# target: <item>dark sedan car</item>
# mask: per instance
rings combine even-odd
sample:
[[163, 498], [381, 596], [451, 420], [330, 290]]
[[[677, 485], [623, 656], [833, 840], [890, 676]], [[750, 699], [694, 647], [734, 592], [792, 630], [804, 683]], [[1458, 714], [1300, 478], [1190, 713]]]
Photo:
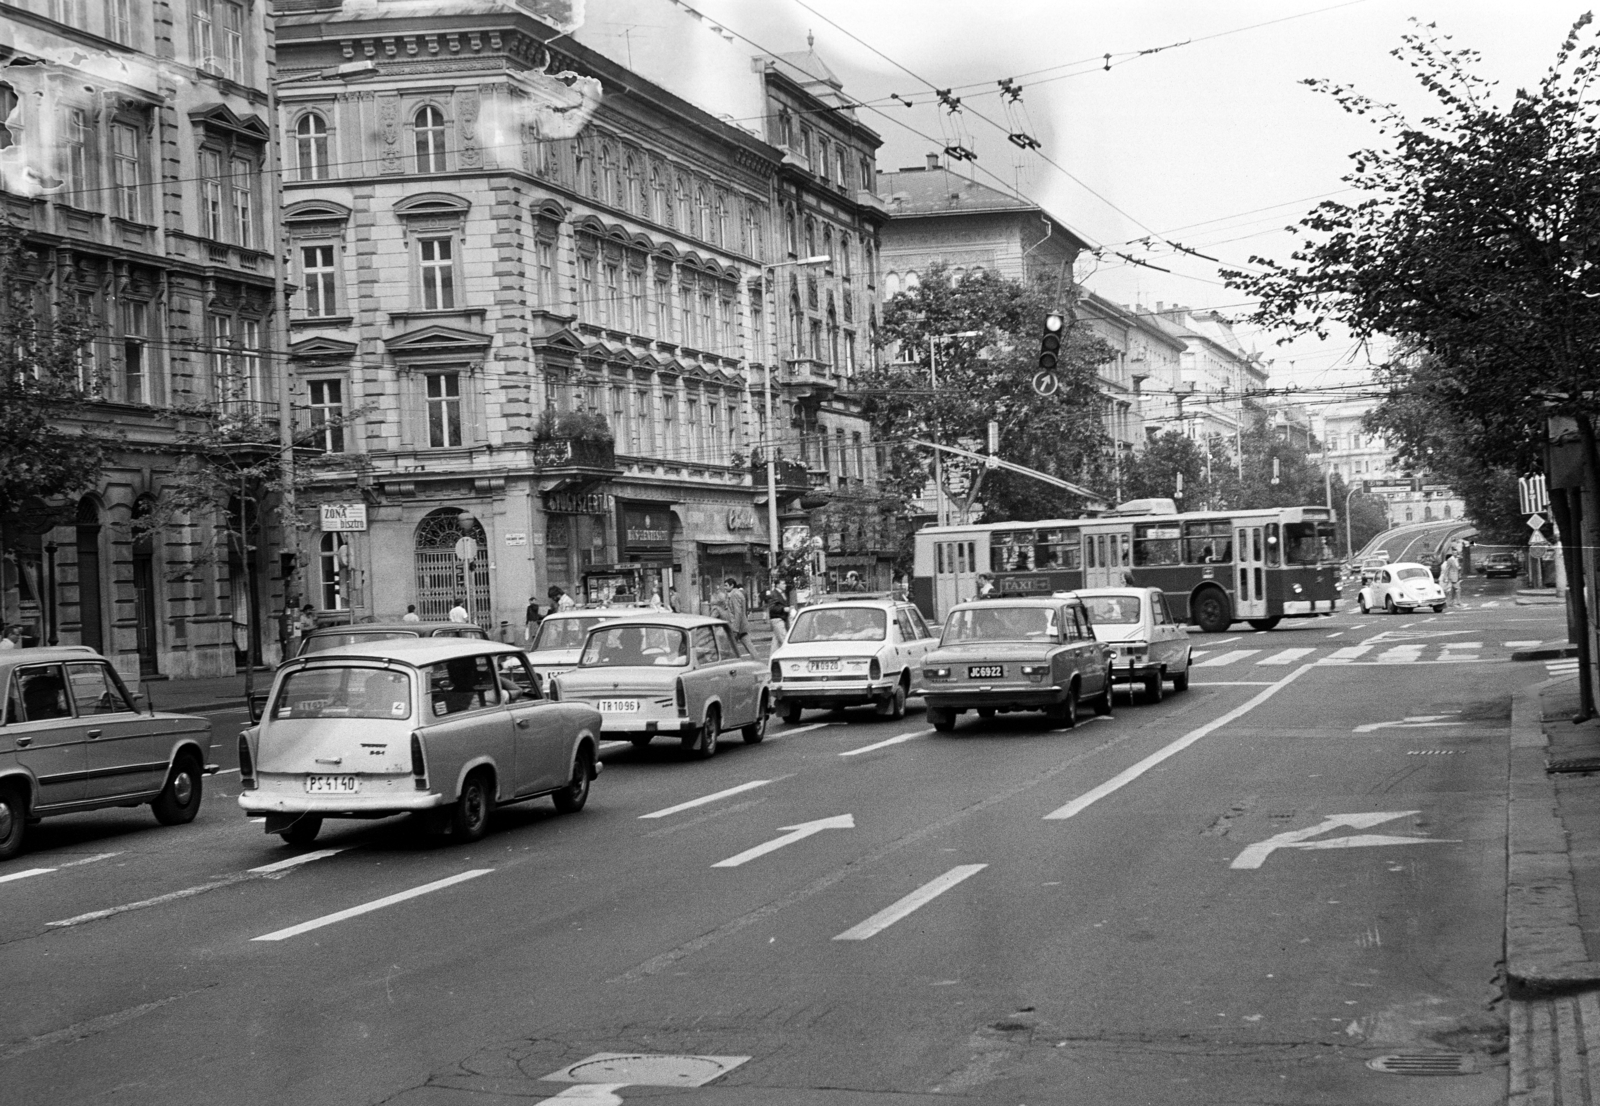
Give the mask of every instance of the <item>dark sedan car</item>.
[[1517, 555], [1513, 553], [1495, 553], [1490, 555], [1482, 565], [1482, 573], [1489, 578], [1501, 577], [1506, 578], [1513, 578], [1519, 575], [1521, 570]]

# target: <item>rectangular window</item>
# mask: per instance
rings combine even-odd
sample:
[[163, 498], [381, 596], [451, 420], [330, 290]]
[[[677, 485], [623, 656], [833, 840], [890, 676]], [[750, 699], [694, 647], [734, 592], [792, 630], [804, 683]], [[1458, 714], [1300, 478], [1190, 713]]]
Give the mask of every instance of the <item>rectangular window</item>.
[[192, 15], [192, 45], [197, 65], [201, 68], [214, 72], [218, 71], [216, 62], [214, 0], [193, 0]]
[[617, 438], [625, 441], [630, 440], [631, 430], [629, 426], [626, 397], [626, 389], [619, 386], [612, 386], [610, 390], [610, 408], [611, 426], [613, 433]]
[[636, 412], [637, 442], [636, 453], [640, 456], [652, 456], [655, 452], [653, 419], [654, 413], [651, 392], [646, 388], [640, 388], [636, 394]]
[[843, 331], [845, 368], [846, 374], [853, 376], [856, 370], [856, 354], [855, 345], [856, 337], [854, 331]]
[[335, 254], [335, 248], [332, 244], [301, 247], [302, 277], [304, 286], [306, 315], [310, 317], [327, 317], [337, 314]]
[[715, 336], [713, 311], [714, 298], [710, 292], [701, 292], [700, 297], [700, 318], [698, 338], [700, 344], [696, 347], [702, 349], [709, 349], [715, 341]]
[[694, 328], [693, 289], [690, 285], [680, 283], [677, 299], [677, 313], [676, 340], [681, 344], [695, 348], [699, 348]]
[[149, 389], [147, 356], [148, 320], [148, 305], [138, 301], [123, 301], [123, 384], [122, 397], [125, 402], [136, 404], [149, 404], [152, 400]]
[[262, 401], [263, 395], [261, 369], [261, 326], [259, 320], [243, 319], [240, 323], [240, 349], [237, 362], [238, 366], [240, 399], [252, 404]]
[[225, 77], [242, 84], [245, 80], [244, 13], [241, 5], [230, 0], [215, 0], [217, 17], [221, 38], [221, 54], [218, 71]]
[[540, 305], [548, 310], [557, 307], [557, 298], [555, 272], [555, 243], [549, 239], [541, 238], [536, 241], [535, 249], [539, 300]]
[[706, 461], [714, 463], [720, 463], [721, 459], [716, 453], [721, 443], [721, 409], [715, 402], [707, 402], [707, 431], [708, 447]]
[[136, 125], [116, 121], [111, 127], [114, 203], [113, 212], [122, 218], [136, 222], [143, 221], [143, 210], [140, 175], [141, 147], [141, 131]]
[[670, 282], [664, 279], [655, 281], [655, 336], [659, 339], [671, 342], [671, 313]]
[[338, 378], [308, 381], [310, 422], [312, 431], [312, 445], [331, 453], [344, 453], [343, 406], [343, 381]]
[[752, 339], [751, 343], [753, 360], [759, 364], [764, 364], [767, 359], [766, 353], [764, 323], [764, 311], [752, 300], [750, 311], [751, 321], [750, 326]]
[[252, 249], [256, 244], [254, 195], [255, 177], [255, 168], [249, 161], [236, 159], [231, 162], [231, 218], [235, 244]]
[[630, 269], [627, 275], [627, 287], [629, 320], [626, 328], [632, 332], [642, 334], [646, 329], [646, 304], [644, 275], [642, 271]]
[[682, 461], [676, 421], [676, 396], [664, 394], [662, 406], [663, 436], [661, 452], [664, 459], [671, 461]]
[[201, 231], [204, 236], [216, 241], [224, 241], [224, 208], [221, 155], [214, 150], [202, 149], [199, 153], [199, 165], [201, 208]]
[[730, 402], [727, 409], [727, 452], [725, 460], [731, 463], [732, 455], [739, 450], [739, 438], [740, 422], [738, 414], [738, 407], [735, 403]]
[[432, 310], [448, 309], [455, 307], [453, 253], [452, 240], [448, 237], [437, 237], [419, 239], [423, 309]]
[[588, 321], [593, 321], [598, 317], [597, 296], [595, 273], [595, 258], [588, 256], [580, 256], [578, 267], [579, 287], [578, 318]]
[[735, 305], [732, 299], [725, 298], [720, 301], [720, 347], [717, 352], [726, 357], [739, 357], [741, 352], [736, 346]]
[[462, 443], [462, 416], [459, 372], [425, 374], [426, 398], [430, 448], [442, 448], [459, 447]]
[[119, 43], [125, 45], [134, 45], [133, 22], [133, 8], [134, 0], [112, 0], [109, 27], [110, 36]]
[[51, 18], [80, 30], [89, 30], [87, 15], [86, 0], [49, 0], [48, 9]]
[[227, 315], [212, 315], [210, 319], [211, 343], [211, 373], [215, 397], [224, 407], [237, 399], [234, 387], [234, 319]]
[[622, 312], [619, 265], [609, 264], [604, 267], [605, 288], [601, 319], [605, 325], [619, 329], [627, 329], [627, 324]]
[[853, 432], [853, 458], [856, 480], [860, 483], [864, 484], [866, 480], [866, 468], [863, 435], [859, 432]]
[[68, 109], [66, 123], [66, 191], [73, 206], [93, 210], [96, 193], [92, 176], [94, 168], [94, 132], [87, 110], [74, 108]]
[[685, 419], [689, 440], [687, 459], [692, 462], [699, 462], [703, 460], [700, 435], [700, 405], [697, 399], [687, 399], [685, 410]]

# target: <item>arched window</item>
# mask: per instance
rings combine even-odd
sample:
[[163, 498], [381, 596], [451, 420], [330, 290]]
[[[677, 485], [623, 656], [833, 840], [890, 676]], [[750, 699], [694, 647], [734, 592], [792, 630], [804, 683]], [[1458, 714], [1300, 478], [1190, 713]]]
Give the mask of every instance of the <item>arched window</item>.
[[898, 273], [892, 270], [885, 276], [885, 295], [891, 297], [899, 293], [900, 289], [900, 279]]
[[696, 221], [695, 232], [700, 239], [708, 242], [712, 240], [712, 218], [711, 207], [706, 190], [702, 187], [697, 189], [695, 198], [696, 214]]
[[790, 356], [797, 358], [803, 356], [804, 319], [797, 285], [791, 280], [791, 291], [789, 301]]
[[814, 168], [818, 175], [825, 181], [829, 179], [830, 173], [832, 148], [827, 138], [821, 138], [819, 144], [819, 154], [818, 163]]
[[817, 256], [817, 243], [816, 224], [814, 219], [808, 217], [805, 222], [805, 244], [807, 257]]
[[778, 143], [786, 147], [793, 147], [793, 118], [788, 109], [784, 108], [779, 111]]
[[296, 162], [300, 180], [315, 180], [326, 179], [329, 174], [328, 129], [326, 122], [320, 114], [311, 112], [303, 116], [296, 125]]
[[585, 142], [581, 140], [574, 146], [574, 165], [575, 169], [574, 188], [581, 194], [592, 194], [592, 160]]
[[876, 277], [874, 251], [871, 241], [864, 241], [864, 278], [868, 287], [874, 287]]
[[414, 117], [414, 134], [418, 171], [423, 173], [444, 172], [446, 168], [445, 149], [445, 121], [442, 111], [434, 105], [427, 105], [418, 110]]
[[649, 171], [649, 182], [650, 198], [649, 205], [645, 210], [654, 221], [665, 224], [670, 222], [667, 207], [666, 192], [659, 166], [652, 164]]
[[678, 176], [676, 183], [677, 227], [687, 233], [692, 233], [694, 228], [693, 214], [691, 208], [691, 198], [687, 179], [682, 176]]
[[[449, 610], [461, 599], [469, 614], [469, 621], [488, 619], [492, 611], [487, 543], [483, 527], [473, 516], [457, 508], [445, 507], [430, 512], [417, 526], [414, 543], [415, 588], [417, 611], [426, 622], [447, 620]], [[464, 538], [471, 538], [476, 544], [478, 555], [469, 561], [458, 556], [458, 543]]]
[[836, 312], [830, 296], [827, 311], [827, 344], [829, 366], [832, 371], [837, 372], [840, 366], [839, 349], [840, 330]]
[[839, 269], [846, 280], [851, 279], [853, 274], [853, 264], [851, 254], [851, 240], [849, 234], [841, 234], [839, 239], [837, 268]]
[[649, 200], [637, 162], [631, 154], [625, 160], [624, 167], [627, 195], [624, 207], [639, 214], [648, 216], [650, 211]]
[[785, 206], [785, 242], [786, 252], [792, 257], [798, 257], [798, 241], [795, 211], [792, 206]]
[[717, 244], [726, 247], [730, 246], [728, 222], [728, 207], [726, 195], [718, 191], [715, 198], [714, 219], [716, 236], [715, 240]]

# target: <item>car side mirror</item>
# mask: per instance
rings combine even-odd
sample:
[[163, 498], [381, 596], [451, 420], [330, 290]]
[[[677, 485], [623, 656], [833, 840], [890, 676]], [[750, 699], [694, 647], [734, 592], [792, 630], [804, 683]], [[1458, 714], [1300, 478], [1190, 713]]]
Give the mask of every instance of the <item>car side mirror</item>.
[[250, 696], [248, 702], [248, 712], [252, 724], [259, 722], [263, 716], [269, 693], [259, 692]]

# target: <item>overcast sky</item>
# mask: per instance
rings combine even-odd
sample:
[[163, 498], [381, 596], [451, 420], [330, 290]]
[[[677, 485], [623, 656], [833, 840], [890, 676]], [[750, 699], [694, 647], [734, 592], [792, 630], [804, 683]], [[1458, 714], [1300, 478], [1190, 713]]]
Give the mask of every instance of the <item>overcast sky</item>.
[[[589, 0], [582, 38], [620, 55], [631, 51], [636, 65], [734, 119], [756, 112], [731, 74], [756, 43], [773, 52], [803, 51], [808, 31], [850, 95], [876, 107], [859, 116], [883, 136], [879, 168], [920, 165], [936, 147], [956, 140], [979, 154], [973, 174], [989, 185], [1010, 184], [1090, 240], [1174, 271], [1168, 274], [1120, 261], [1109, 253], [1079, 269], [1093, 290], [1125, 304], [1176, 303], [1240, 314], [1249, 306], [1218, 281], [1215, 265], [1160, 245], [1149, 248], [1129, 244], [1153, 233], [1234, 264], [1256, 255], [1286, 257], [1295, 240], [1283, 230], [1321, 196], [1340, 191], [1350, 152], [1377, 139], [1372, 128], [1300, 82], [1325, 77], [1422, 114], [1428, 104], [1405, 65], [1389, 55], [1416, 18], [1482, 54], [1480, 71], [1500, 82], [1503, 95], [1539, 80], [1583, 5], [1532, 0], [1100, 0], [1094, 3], [1029, 0], [685, 0], [710, 20], [695, 21], [676, 0]], [[1273, 381], [1312, 387], [1352, 376], [1350, 342], [1275, 347], [1274, 336], [1244, 329], [1243, 338], [1274, 359]], [[1051, 161], [1018, 149], [979, 115], [1034, 135]], [[931, 89], [956, 89], [965, 109], [954, 117], [939, 107]], [[1024, 91], [1008, 117], [997, 82], [1013, 77]], [[649, 72], [650, 43], [663, 47], [658, 72]]]

